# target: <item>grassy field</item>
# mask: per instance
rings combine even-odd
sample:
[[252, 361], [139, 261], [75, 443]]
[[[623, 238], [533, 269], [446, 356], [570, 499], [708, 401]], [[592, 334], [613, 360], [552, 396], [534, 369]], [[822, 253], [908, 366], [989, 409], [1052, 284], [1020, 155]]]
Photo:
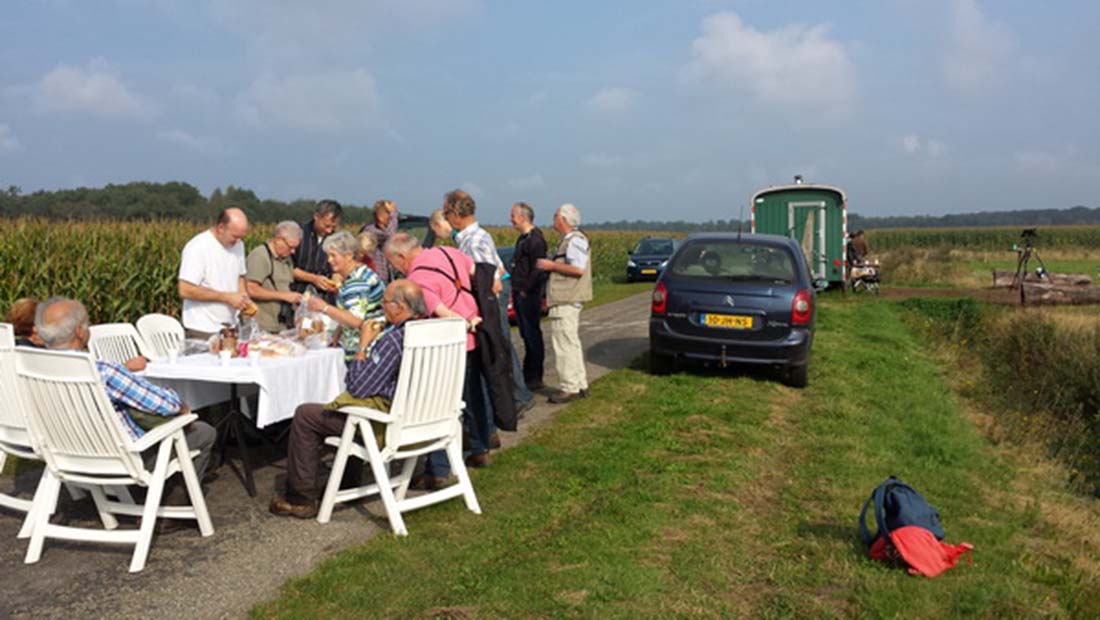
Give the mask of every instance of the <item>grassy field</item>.
[[[959, 617], [1096, 617], [1100, 612], [1100, 536], [1084, 524], [1097, 522], [1097, 505], [1064, 491], [1054, 470], [1020, 466], [1022, 457], [1006, 446], [993, 446], [978, 430], [981, 414], [954, 395], [949, 367], [925, 351], [922, 337], [903, 321], [901, 308], [883, 301], [830, 298], [823, 301], [809, 389], [792, 391], [762, 377], [699, 371], [654, 378], [636, 368], [617, 371], [593, 385], [593, 397], [575, 404], [524, 444], [502, 454], [491, 469], [476, 472], [475, 481], [485, 514], [475, 517], [456, 502], [422, 511], [410, 518], [411, 537], [402, 541], [383, 535], [331, 559], [312, 575], [289, 582], [280, 598], [254, 608], [253, 617], [535, 618], [540, 617]], [[857, 536], [856, 517], [870, 489], [891, 473], [917, 486], [940, 510], [951, 542], [968, 541], [975, 545], [974, 559], [931, 581], [867, 560]]]

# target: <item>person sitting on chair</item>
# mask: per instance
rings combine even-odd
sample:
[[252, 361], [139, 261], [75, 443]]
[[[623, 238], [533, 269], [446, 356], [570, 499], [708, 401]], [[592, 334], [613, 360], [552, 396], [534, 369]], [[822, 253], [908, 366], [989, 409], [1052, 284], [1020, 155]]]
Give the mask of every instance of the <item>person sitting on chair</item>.
[[869, 245], [866, 238], [864, 230], [860, 229], [851, 235], [847, 245], [848, 253], [848, 261], [850, 266], [859, 266], [866, 262], [869, 252]]
[[[189, 409], [174, 390], [156, 385], [134, 374], [121, 364], [97, 359], [95, 363], [110, 403], [119, 414], [131, 439], [136, 441], [149, 431], [172, 417], [189, 413]], [[90, 333], [88, 312], [79, 301], [61, 297], [55, 297], [39, 304], [36, 312], [35, 323], [38, 333], [49, 350], [86, 351]], [[197, 419], [186, 426], [184, 431], [189, 450], [200, 451], [193, 461], [197, 476], [201, 481], [208, 465], [216, 436], [215, 428]], [[174, 484], [165, 494], [164, 505], [189, 505], [185, 486]], [[156, 457], [155, 448], [142, 453], [148, 467]]]
[[[347, 392], [330, 404], [312, 403], [301, 404], [296, 410], [291, 425], [288, 446], [286, 495], [273, 498], [269, 512], [279, 516], [290, 516], [305, 519], [317, 516], [320, 488], [317, 478], [320, 461], [320, 452], [326, 437], [340, 435], [344, 430], [346, 415], [336, 410], [347, 405], [367, 406], [380, 411], [388, 411], [396, 389], [403, 351], [405, 325], [408, 320], [428, 315], [420, 286], [411, 280], [397, 279], [386, 288], [382, 303], [387, 323], [386, 327], [380, 329], [377, 322], [370, 322], [361, 329], [375, 333], [368, 358], [362, 346], [348, 367], [346, 380]], [[343, 486], [357, 486], [361, 468], [348, 468]], [[381, 447], [384, 439], [384, 426], [372, 424]]]

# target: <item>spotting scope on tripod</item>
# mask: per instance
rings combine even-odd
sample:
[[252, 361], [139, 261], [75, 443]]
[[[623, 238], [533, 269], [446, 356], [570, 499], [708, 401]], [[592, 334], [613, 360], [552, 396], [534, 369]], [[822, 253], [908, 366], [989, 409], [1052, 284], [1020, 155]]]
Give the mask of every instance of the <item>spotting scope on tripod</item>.
[[1035, 247], [1035, 241], [1038, 237], [1037, 228], [1028, 228], [1021, 231], [1022, 247], [1014, 244], [1014, 248], [1018, 255], [1017, 265], [1011, 288], [1019, 287], [1021, 305], [1026, 305], [1025, 280], [1029, 272], [1029, 263], [1032, 258], [1038, 261], [1039, 266], [1035, 271], [1036, 277], [1041, 280], [1049, 280], [1049, 273], [1038, 251]]

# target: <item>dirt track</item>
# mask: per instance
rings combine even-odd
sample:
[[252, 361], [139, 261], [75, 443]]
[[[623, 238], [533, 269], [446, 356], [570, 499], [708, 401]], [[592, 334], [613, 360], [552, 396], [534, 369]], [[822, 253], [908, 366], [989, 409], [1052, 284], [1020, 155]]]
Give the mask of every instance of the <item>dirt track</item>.
[[[336, 510], [329, 524], [273, 517], [266, 507], [285, 468], [279, 454], [269, 454], [267, 463], [256, 472], [257, 498], [250, 498], [232, 472], [224, 465], [206, 495], [216, 533], [205, 540], [193, 529], [156, 537], [145, 570], [135, 576], [126, 572], [132, 547], [47, 541], [39, 563], [23, 565], [26, 543], [15, 538], [22, 516], [0, 508], [0, 538], [8, 542], [0, 550], [0, 568], [4, 582], [0, 618], [219, 618], [244, 616], [253, 604], [275, 596], [286, 579], [306, 573], [337, 551], [360, 544], [371, 536], [390, 534], [381, 510], [374, 504]], [[590, 381], [625, 365], [645, 351], [648, 345], [649, 293], [643, 293], [582, 312], [581, 331]], [[526, 415], [517, 433], [501, 433], [505, 449], [523, 439], [535, 428], [550, 423], [561, 406], [549, 405], [542, 394], [536, 397], [539, 404]], [[97, 524], [90, 502], [64, 502], [58, 518], [74, 525]], [[38, 475], [31, 467], [14, 482], [25, 498], [31, 496]], [[547, 384], [555, 384], [551, 348], [547, 342]], [[10, 492], [14, 481], [7, 477], [0, 479], [0, 490]], [[407, 517], [411, 535], [416, 536], [416, 514]], [[494, 510], [483, 503], [483, 511]]]

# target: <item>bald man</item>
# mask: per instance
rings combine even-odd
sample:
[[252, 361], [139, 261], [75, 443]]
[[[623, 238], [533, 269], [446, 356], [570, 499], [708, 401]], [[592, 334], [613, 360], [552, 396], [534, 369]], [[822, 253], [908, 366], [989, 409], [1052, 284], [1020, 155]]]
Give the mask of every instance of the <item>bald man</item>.
[[220, 212], [214, 226], [192, 238], [184, 247], [178, 278], [178, 290], [183, 302], [183, 325], [189, 338], [207, 338], [220, 330], [223, 323], [236, 323], [236, 311], [244, 309], [251, 304], [247, 291], [245, 254], [243, 240], [248, 231], [249, 223], [244, 211], [236, 208], [229, 208]]

